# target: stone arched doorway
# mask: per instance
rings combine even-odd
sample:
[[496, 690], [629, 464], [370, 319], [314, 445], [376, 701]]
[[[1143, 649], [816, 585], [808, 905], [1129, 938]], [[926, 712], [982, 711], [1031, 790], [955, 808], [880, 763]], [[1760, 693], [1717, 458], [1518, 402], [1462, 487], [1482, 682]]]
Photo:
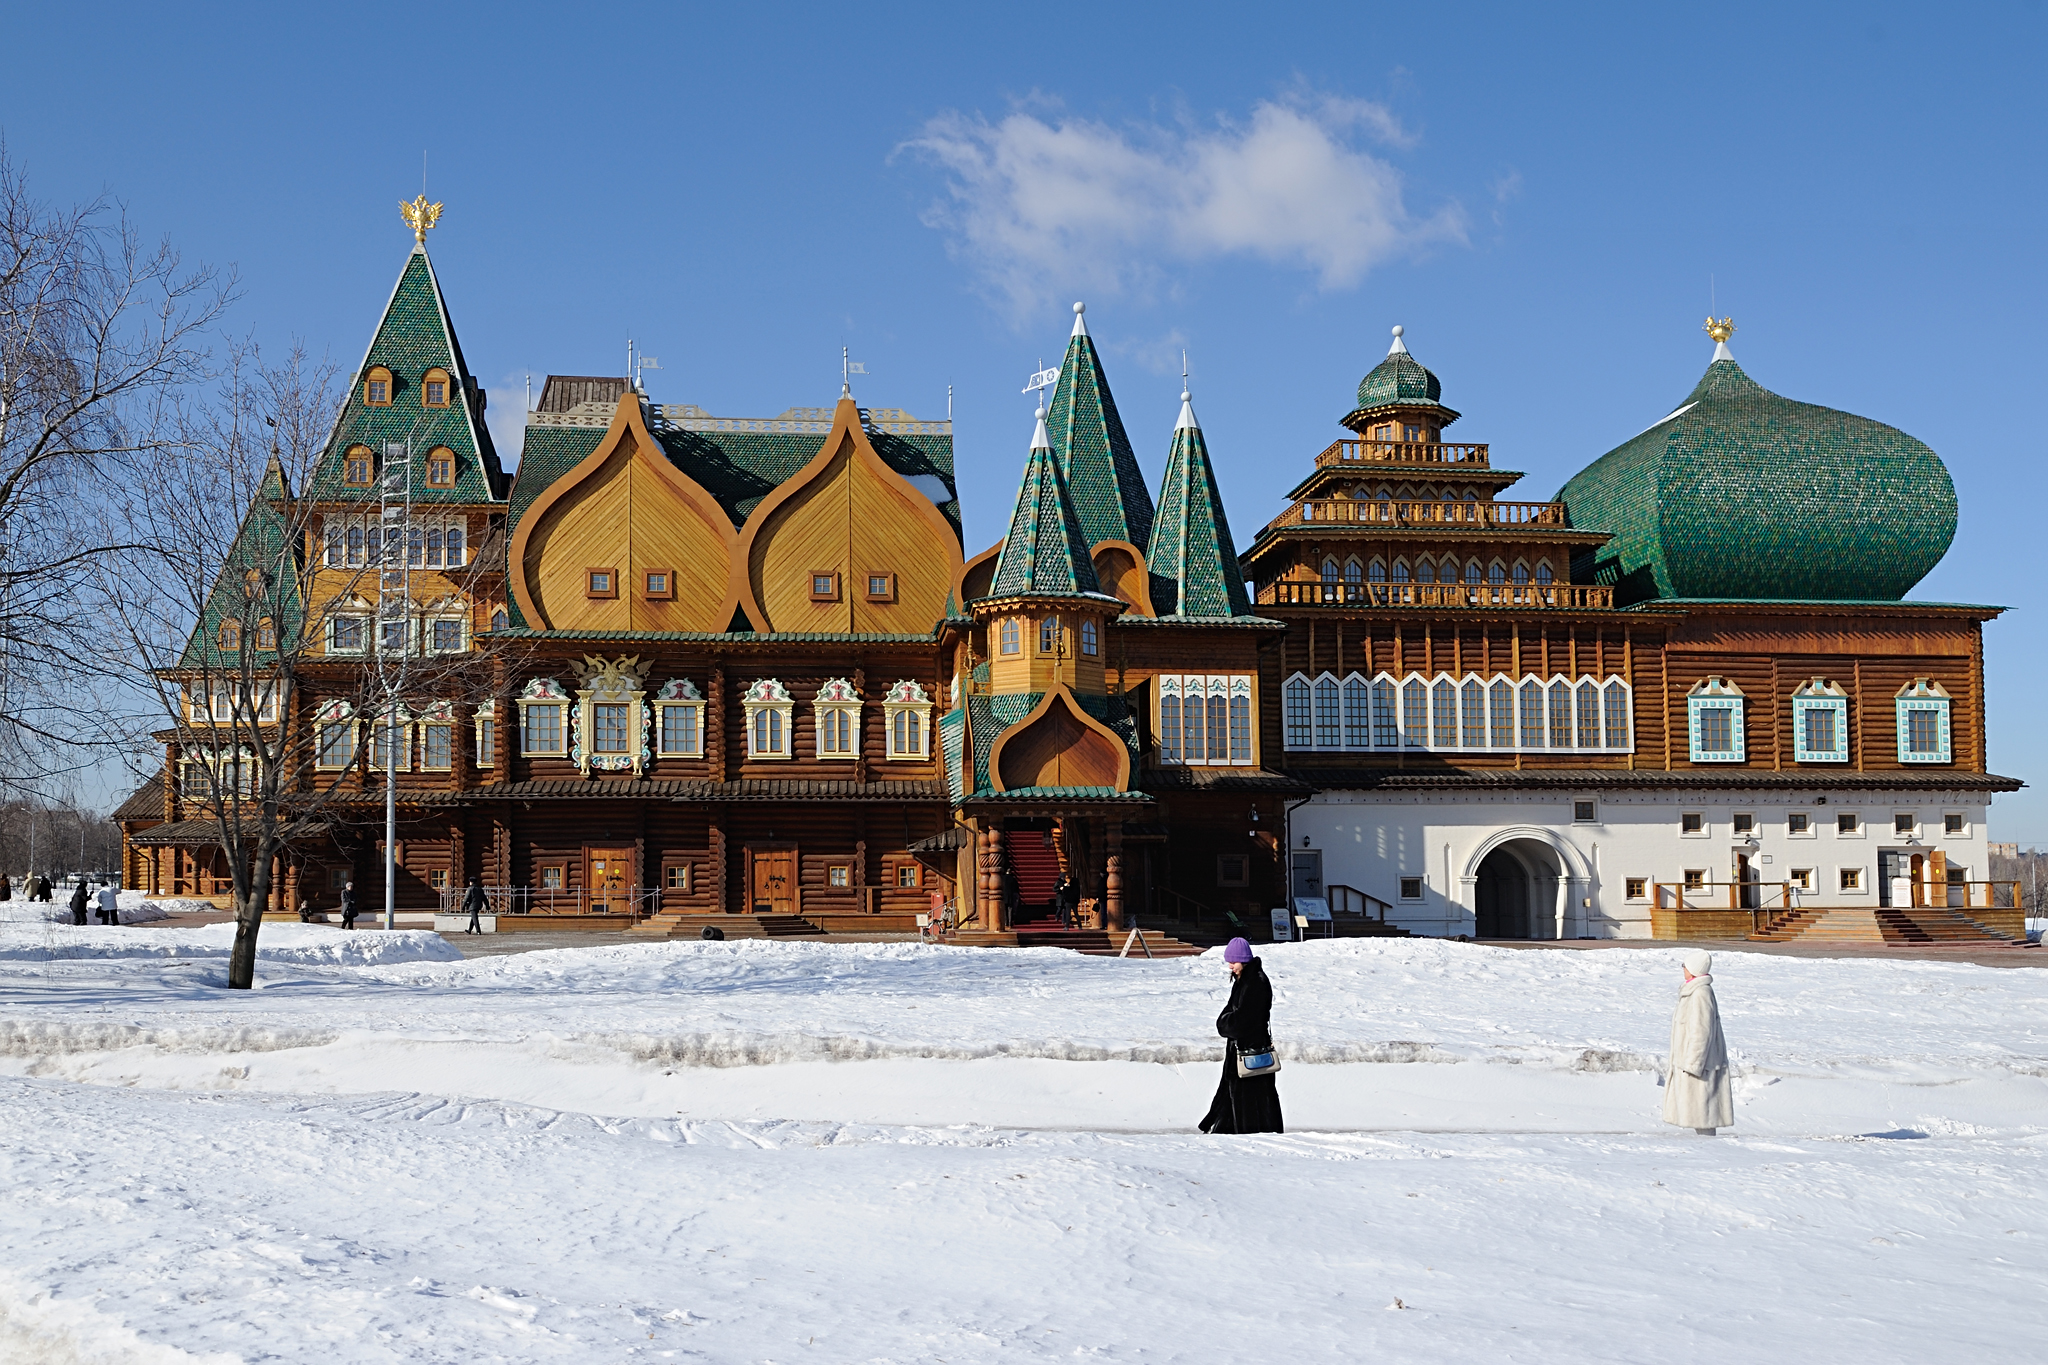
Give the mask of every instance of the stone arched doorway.
[[1559, 880], [1563, 873], [1556, 851], [1535, 839], [1513, 839], [1491, 850], [1480, 863], [1475, 882], [1475, 937], [1482, 939], [1550, 939], [1557, 936], [1556, 911]]

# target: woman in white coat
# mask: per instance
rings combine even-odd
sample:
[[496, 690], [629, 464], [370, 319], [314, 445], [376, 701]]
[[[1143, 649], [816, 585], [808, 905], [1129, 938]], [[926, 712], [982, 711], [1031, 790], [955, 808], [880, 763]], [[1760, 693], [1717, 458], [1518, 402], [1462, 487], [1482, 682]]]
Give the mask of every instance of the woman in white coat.
[[1718, 1127], [1733, 1126], [1732, 1092], [1725, 1041], [1710, 973], [1711, 955], [1696, 949], [1684, 958], [1685, 979], [1673, 1019], [1662, 1118], [1671, 1125], [1694, 1128], [1701, 1135], [1712, 1136]]

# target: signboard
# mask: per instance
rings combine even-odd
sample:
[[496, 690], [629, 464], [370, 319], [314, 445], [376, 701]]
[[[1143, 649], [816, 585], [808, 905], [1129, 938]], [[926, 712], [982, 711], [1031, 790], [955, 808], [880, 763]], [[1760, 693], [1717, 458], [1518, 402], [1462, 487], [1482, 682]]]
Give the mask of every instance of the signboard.
[[1293, 937], [1291, 914], [1285, 907], [1278, 907], [1271, 910], [1272, 937], [1274, 942], [1284, 942], [1291, 941]]
[[1296, 896], [1295, 901], [1295, 912], [1298, 917], [1313, 921], [1330, 921], [1332, 917], [1326, 898], [1310, 896]]

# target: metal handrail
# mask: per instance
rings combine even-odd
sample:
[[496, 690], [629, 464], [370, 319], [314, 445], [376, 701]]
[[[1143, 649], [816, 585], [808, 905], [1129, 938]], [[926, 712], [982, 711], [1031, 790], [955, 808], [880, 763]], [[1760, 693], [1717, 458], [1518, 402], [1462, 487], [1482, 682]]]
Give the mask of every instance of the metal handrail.
[[[487, 886], [482, 888], [486, 901], [485, 915], [576, 916], [599, 914], [628, 914], [638, 921], [660, 913], [662, 888], [635, 887], [594, 891], [584, 888], [551, 888]], [[439, 913], [455, 915], [464, 913], [462, 906], [468, 888], [448, 888], [439, 892]]]

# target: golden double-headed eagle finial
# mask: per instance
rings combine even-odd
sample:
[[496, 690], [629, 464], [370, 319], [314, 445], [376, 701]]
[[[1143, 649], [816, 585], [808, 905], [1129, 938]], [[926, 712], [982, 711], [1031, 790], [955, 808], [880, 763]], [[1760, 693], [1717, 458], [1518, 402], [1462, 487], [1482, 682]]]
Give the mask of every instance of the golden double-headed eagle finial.
[[1709, 314], [1702, 328], [1717, 343], [1726, 343], [1736, 329], [1731, 316], [1716, 320]]
[[423, 193], [410, 203], [401, 202], [401, 215], [406, 224], [414, 229], [417, 244], [423, 245], [426, 232], [436, 226], [443, 207], [441, 202], [429, 203]]

